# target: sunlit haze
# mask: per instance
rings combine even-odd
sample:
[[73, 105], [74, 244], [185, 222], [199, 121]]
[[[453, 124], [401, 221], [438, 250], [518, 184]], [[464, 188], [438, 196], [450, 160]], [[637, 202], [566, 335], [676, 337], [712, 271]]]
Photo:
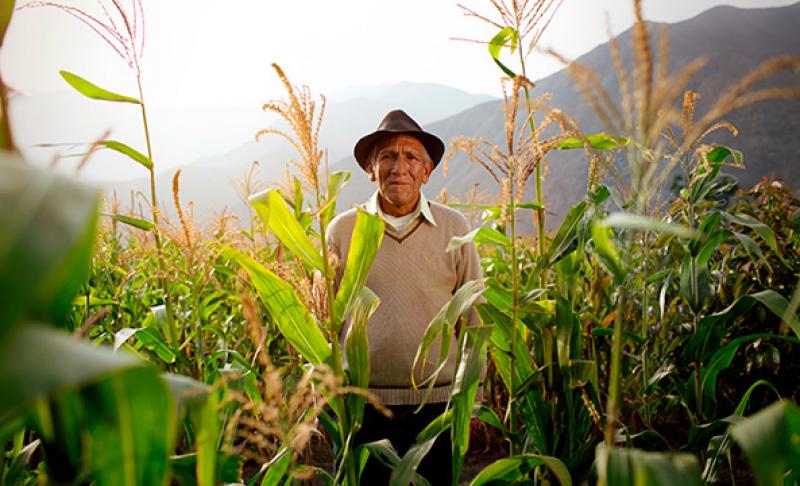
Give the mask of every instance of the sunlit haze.
[[[331, 94], [348, 87], [404, 81], [439, 83], [473, 93], [499, 94], [499, 72], [483, 45], [451, 40], [455, 37], [489, 40], [498, 29], [468, 16], [453, 2], [414, 0], [399, 2], [381, 0], [284, 2], [253, 0], [214, 2], [206, 0], [145, 0], [146, 44], [143, 60], [143, 82], [148, 104], [153, 110], [229, 108], [251, 109], [255, 120], [262, 102], [281, 96], [283, 92], [269, 64], [277, 61], [295, 83], [308, 84], [315, 93]], [[125, 63], [92, 31], [72, 17], [56, 9], [38, 8], [17, 11], [7, 35], [0, 62], [4, 81], [21, 96], [30, 97], [46, 93], [70, 91], [57, 72], [64, 68], [115, 92], [135, 93], [135, 77]], [[607, 40], [606, 17], [614, 34], [627, 30], [634, 20], [629, 0], [566, 0], [539, 44], [574, 58]], [[792, 4], [794, 0], [740, 0], [723, 2], [712, 0], [645, 1], [644, 14], [648, 20], [672, 22], [688, 19], [719, 3], [749, 8]], [[536, 51], [528, 60], [531, 78], [538, 79], [561, 68], [556, 61]], [[464, 4], [492, 18], [498, 18], [488, 1], [465, 0]], [[102, 16], [97, 2], [87, 0], [63, 1]], [[37, 143], [52, 141], [37, 137], [32, 126], [24, 125], [23, 141]], [[51, 115], [69, 125], [74, 115], [53, 109]], [[85, 137], [99, 136], [103, 128], [98, 126]], [[242, 139], [252, 139], [252, 133], [243, 133]], [[211, 145], [203, 150], [225, 150]]]

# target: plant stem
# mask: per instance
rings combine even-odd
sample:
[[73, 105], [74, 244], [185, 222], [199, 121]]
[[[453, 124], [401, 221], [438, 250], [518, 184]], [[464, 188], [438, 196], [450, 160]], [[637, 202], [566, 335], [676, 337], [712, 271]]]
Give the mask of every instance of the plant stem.
[[[543, 203], [542, 184], [541, 163], [537, 163], [535, 169], [536, 191], [536, 201], [541, 207], [535, 208], [538, 234], [537, 238], [538, 256], [542, 257], [545, 251], [544, 244], [544, 233], [545, 217]], [[531, 111], [530, 94], [526, 84], [524, 90], [528, 115], [529, 126], [532, 138], [531, 143], [537, 143], [534, 117]], [[522, 73], [523, 77], [527, 78], [525, 60], [523, 54], [523, 49], [518, 49]], [[545, 276], [544, 272], [541, 273], [542, 286], [544, 286]]]
[[156, 193], [155, 176], [154, 169], [155, 165], [153, 159], [146, 108], [141, 81], [141, 74], [136, 75], [142, 117], [146, 143], [147, 147], [147, 155], [150, 162], [149, 172], [150, 178], [151, 204], [151, 208], [154, 227], [153, 232], [157, 252], [159, 269], [162, 274], [159, 279], [160, 284], [164, 293], [164, 300], [168, 324], [169, 338], [173, 347], [178, 345], [178, 335], [174, 320], [174, 313], [170, 298], [170, 287], [166, 275], [162, 245], [158, 225], [158, 205]]
[[617, 312], [615, 319], [612, 347], [612, 357], [609, 381], [609, 392], [607, 412], [607, 422], [605, 434], [605, 444], [609, 447], [613, 447], [615, 442], [616, 426], [618, 419], [618, 401], [621, 373], [622, 335], [623, 316], [625, 303], [624, 296], [624, 287], [620, 284], [617, 306]]
[[[513, 294], [512, 316], [511, 328], [512, 332], [511, 339], [511, 349], [510, 364], [511, 376], [510, 405], [511, 409], [510, 420], [510, 431], [516, 431], [517, 405], [516, 396], [518, 384], [516, 383], [515, 358], [517, 343], [517, 316], [519, 304], [519, 281], [517, 255], [516, 228], [515, 227], [515, 193], [516, 165], [512, 159], [510, 166], [509, 183], [509, 204], [511, 235], [512, 284]], [[519, 445], [512, 441], [511, 446], [511, 454], [514, 455], [518, 453]]]
[[[326, 237], [327, 229], [327, 221], [321, 210], [319, 216], [321, 246], [323, 257], [323, 268], [326, 290], [327, 310], [327, 327], [332, 349], [333, 368], [336, 375], [345, 378], [342, 362], [339, 335], [339, 323], [336, 316], [333, 272], [329, 261]], [[339, 428], [341, 443], [345, 445], [340, 466], [344, 469], [347, 476], [348, 485], [356, 485], [356, 466], [353, 455], [348, 450], [351, 433], [351, 424], [344, 398], [337, 398], [338, 406], [342, 413], [339, 417], [340, 424]], [[322, 203], [318, 187], [316, 191], [317, 207], [321, 207]]]
[[[642, 294], [642, 318], [641, 331], [642, 335], [645, 339], [645, 343], [642, 349], [642, 371], [643, 375], [642, 382], [643, 389], [647, 388], [649, 380], [648, 351], [649, 345], [648, 309], [649, 301], [647, 280], [648, 270], [648, 251], [647, 232], [642, 233], [643, 263]], [[645, 403], [644, 414], [646, 423], [650, 424], [650, 409], [647, 403]]]

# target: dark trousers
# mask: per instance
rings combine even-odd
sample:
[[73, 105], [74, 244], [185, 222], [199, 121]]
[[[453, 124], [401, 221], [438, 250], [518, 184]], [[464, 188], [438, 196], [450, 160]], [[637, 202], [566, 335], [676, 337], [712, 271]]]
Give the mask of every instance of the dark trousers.
[[[415, 415], [416, 405], [388, 406], [393, 413], [393, 418], [389, 419], [368, 405], [365, 410], [363, 425], [355, 437], [355, 444], [361, 444], [388, 438], [401, 458], [416, 441], [416, 436], [433, 420], [445, 411], [445, 403], [437, 403], [424, 406], [420, 412]], [[433, 486], [448, 486], [451, 482], [451, 449], [450, 430], [445, 430], [436, 440], [433, 446], [418, 467], [417, 472], [427, 479]], [[376, 486], [389, 485], [392, 470], [385, 466], [376, 457], [370, 457], [362, 474], [360, 484], [364, 486]]]

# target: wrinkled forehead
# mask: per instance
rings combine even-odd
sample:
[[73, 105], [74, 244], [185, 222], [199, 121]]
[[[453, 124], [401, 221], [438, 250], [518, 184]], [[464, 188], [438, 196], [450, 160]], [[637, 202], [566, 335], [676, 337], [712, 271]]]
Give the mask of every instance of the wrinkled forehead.
[[385, 135], [379, 138], [375, 145], [375, 151], [378, 152], [386, 148], [412, 148], [423, 154], [425, 150], [424, 145], [414, 136], [406, 134], [388, 134], [390, 135]]

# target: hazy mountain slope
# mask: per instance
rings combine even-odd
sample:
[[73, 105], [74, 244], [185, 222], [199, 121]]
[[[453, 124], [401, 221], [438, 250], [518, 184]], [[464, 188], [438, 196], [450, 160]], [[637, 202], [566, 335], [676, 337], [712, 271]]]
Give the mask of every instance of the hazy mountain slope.
[[[687, 87], [703, 94], [696, 111], [699, 117], [715, 102], [722, 91], [772, 55], [800, 54], [797, 26], [800, 22], [800, 3], [788, 7], [750, 10], [719, 6], [687, 21], [667, 25], [670, 42], [669, 72], [675, 72], [697, 57], [706, 56], [708, 63]], [[736, 174], [744, 188], [751, 185], [765, 175], [778, 175], [796, 187], [800, 181], [800, 165], [796, 160], [800, 144], [800, 102], [777, 101], [762, 103], [740, 110], [726, 118], [741, 130], [737, 139], [722, 135], [717, 140], [744, 151], [747, 169]], [[557, 225], [568, 207], [578, 200], [586, 191], [587, 165], [579, 151], [555, 153], [549, 157], [545, 189], [550, 227]], [[502, 102], [484, 103], [456, 116], [425, 126], [447, 141], [455, 135], [480, 135], [500, 144], [503, 138]], [[552, 92], [550, 103], [576, 119], [585, 133], [606, 130], [565, 72], [561, 71], [537, 82], [534, 95]], [[426, 193], [434, 197], [446, 186], [450, 194], [465, 194], [476, 183], [492, 198], [499, 189], [484, 170], [459, 155], [450, 162], [448, 178], [438, 171], [426, 187]], [[604, 43], [577, 60], [595, 72], [613, 99], [619, 99], [619, 91], [608, 45]], [[346, 206], [362, 199], [373, 190], [365, 176], [354, 177], [342, 202]], [[618, 37], [625, 64], [630, 67], [632, 38], [630, 29]], [[800, 75], [784, 74], [758, 86], [800, 84]], [[356, 167], [351, 159], [338, 162], [337, 167]], [[654, 34], [661, 26], [651, 25]], [[529, 183], [528, 198], [532, 190]]]
[[[353, 139], [373, 129], [377, 122], [375, 116], [401, 106], [423, 122], [433, 122], [437, 116], [450, 116], [492, 98], [486, 95], [469, 94], [457, 89], [434, 84], [404, 82], [399, 84], [367, 88], [364, 96], [349, 98], [347, 92], [334, 97], [327, 107], [320, 135], [320, 146], [326, 148], [330, 162], [350, 154]], [[283, 179], [286, 163], [299, 157], [296, 152], [281, 136], [267, 135], [257, 143], [253, 137], [260, 126], [242, 134], [242, 138], [251, 140], [223, 154], [203, 158], [181, 165], [181, 200], [194, 202], [195, 215], [201, 219], [212, 217], [227, 207], [235, 214], [241, 215], [246, 212], [231, 182], [241, 179], [254, 161], [258, 162], [257, 178], [266, 181], [279, 181]], [[149, 186], [146, 177], [118, 182], [107, 182], [102, 186], [125, 196], [132, 191], [144, 191]], [[157, 175], [157, 184], [162, 201], [170, 201], [171, 180], [177, 167]], [[273, 127], [286, 130], [282, 123], [275, 123]]]

